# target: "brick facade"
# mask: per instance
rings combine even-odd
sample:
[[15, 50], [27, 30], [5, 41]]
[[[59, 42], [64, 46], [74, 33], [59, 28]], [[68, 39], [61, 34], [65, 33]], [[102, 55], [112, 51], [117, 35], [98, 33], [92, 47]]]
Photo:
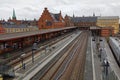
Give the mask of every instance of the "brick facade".
[[96, 22], [80, 22], [75, 24], [80, 27], [85, 27], [96, 26]]
[[71, 19], [73, 18], [71, 17], [67, 15], [66, 15], [64, 19], [65, 23], [66, 28], [67, 27], [74, 26], [74, 24]]
[[101, 27], [101, 36], [104, 37], [114, 36], [114, 28], [112, 27]]
[[38, 25], [39, 29], [45, 29], [56, 28], [65, 27], [65, 23], [63, 18], [61, 14], [61, 10], [60, 13], [56, 14], [50, 13], [47, 8], [45, 8], [41, 16], [38, 21]]
[[75, 26], [81, 27], [85, 27], [86, 28], [87, 27], [96, 26], [97, 18], [98, 17], [73, 17], [72, 20], [73, 21]]
[[8, 22], [12, 22], [13, 24], [17, 24], [18, 25], [22, 24], [22, 21], [20, 20], [13, 19], [9, 19]]
[[3, 28], [1, 24], [0, 25], [0, 34], [5, 33], [5, 29]]

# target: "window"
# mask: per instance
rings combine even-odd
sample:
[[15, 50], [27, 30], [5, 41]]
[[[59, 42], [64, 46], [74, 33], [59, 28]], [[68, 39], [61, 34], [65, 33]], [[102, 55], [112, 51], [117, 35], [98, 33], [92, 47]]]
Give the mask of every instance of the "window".
[[42, 28], [45, 26], [41, 25], [41, 29]]
[[2, 44], [0, 44], [0, 50], [3, 50], [4, 49], [4, 45]]
[[46, 24], [46, 26], [52, 26], [52, 22], [51, 21], [47, 21]]

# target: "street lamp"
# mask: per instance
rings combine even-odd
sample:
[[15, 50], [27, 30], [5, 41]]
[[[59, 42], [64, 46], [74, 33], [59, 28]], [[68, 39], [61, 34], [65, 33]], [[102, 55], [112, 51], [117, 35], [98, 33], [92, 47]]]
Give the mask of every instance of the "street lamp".
[[100, 62], [102, 59], [102, 54], [103, 48], [99, 48], [99, 54]]
[[32, 50], [32, 63], [34, 63], [34, 50], [38, 49], [37, 48], [37, 43], [35, 43], [37, 42], [33, 43]]
[[22, 69], [25, 69], [25, 63], [23, 63], [24, 56], [26, 55], [23, 51], [22, 54], [20, 57], [22, 64]]

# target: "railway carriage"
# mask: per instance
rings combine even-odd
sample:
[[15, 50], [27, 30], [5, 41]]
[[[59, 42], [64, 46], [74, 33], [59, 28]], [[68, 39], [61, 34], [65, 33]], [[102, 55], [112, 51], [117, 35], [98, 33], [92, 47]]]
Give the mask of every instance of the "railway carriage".
[[110, 46], [112, 49], [117, 60], [119, 65], [120, 65], [120, 39], [119, 39], [115, 37], [110, 37], [109, 42]]

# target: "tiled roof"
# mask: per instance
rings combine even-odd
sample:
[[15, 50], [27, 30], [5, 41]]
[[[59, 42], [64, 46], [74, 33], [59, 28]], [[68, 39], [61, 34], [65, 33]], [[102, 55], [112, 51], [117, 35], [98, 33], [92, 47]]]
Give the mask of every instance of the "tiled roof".
[[97, 17], [76, 17], [72, 18], [72, 21], [75, 22], [97, 22]]
[[6, 28], [28, 28], [28, 26], [23, 24], [21, 25], [16, 25], [12, 24], [14, 25], [10, 24], [4, 24], [3, 27]]
[[57, 14], [50, 13], [51, 17], [53, 18], [55, 22], [58, 22], [59, 20], [60, 14], [59, 13]]

